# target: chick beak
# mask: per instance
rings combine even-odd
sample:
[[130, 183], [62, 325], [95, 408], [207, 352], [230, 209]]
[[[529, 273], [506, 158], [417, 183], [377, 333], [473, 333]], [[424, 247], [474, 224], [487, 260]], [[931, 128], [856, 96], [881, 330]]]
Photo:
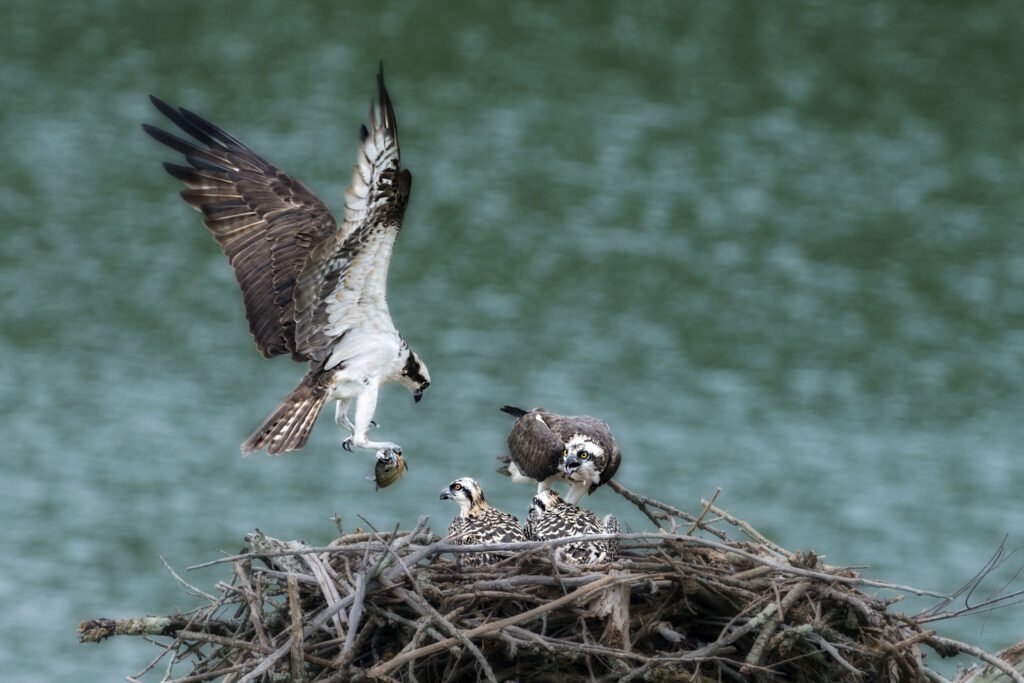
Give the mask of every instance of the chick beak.
[[450, 499], [453, 497], [449, 489], [445, 488], [441, 493], [440, 496], [440, 500]]

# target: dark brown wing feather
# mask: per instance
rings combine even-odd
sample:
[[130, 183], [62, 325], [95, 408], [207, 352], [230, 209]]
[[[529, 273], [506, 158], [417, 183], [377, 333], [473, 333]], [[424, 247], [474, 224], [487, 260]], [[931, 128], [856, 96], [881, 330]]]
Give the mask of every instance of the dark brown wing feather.
[[[612, 438], [612, 449], [606, 455], [608, 460], [603, 469], [599, 480], [599, 484], [603, 485], [613, 478], [619, 467], [621, 462], [621, 452], [616, 442]], [[596, 488], [594, 485], [588, 493], [592, 493]]]
[[[551, 430], [546, 422], [546, 418], [551, 415], [541, 408], [537, 408], [522, 415], [513, 426], [507, 440], [510, 457], [524, 474], [540, 481], [558, 473], [559, 462], [564, 450], [564, 444], [560, 436]], [[542, 419], [538, 420], [539, 415]]]
[[296, 348], [293, 294], [296, 280], [312, 249], [336, 231], [336, 222], [327, 207], [303, 184], [261, 158], [236, 139], [205, 119], [185, 109], [175, 109], [151, 95], [152, 103], [179, 128], [199, 142], [202, 147], [144, 123], [143, 129], [156, 140], [184, 155], [189, 166], [164, 163], [165, 169], [188, 186], [181, 194], [187, 203], [202, 212], [204, 223], [214, 236], [232, 265], [242, 296], [250, 331], [263, 355], [268, 358], [288, 352], [300, 359], [306, 359]]

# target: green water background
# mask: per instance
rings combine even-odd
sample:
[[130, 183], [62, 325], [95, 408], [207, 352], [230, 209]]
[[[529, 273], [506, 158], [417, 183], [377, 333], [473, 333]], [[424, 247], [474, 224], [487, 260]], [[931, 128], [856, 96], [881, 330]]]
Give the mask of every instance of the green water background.
[[[1024, 296], [1024, 49], [1022, 4], [653, 2], [473, 3], [12, 2], [0, 7], [0, 293], [0, 547], [0, 670], [5, 681], [118, 680], [141, 669], [157, 651], [139, 640], [76, 644], [79, 619], [167, 613], [197, 605], [162, 568], [161, 555], [177, 570], [240, 549], [247, 530], [326, 543], [337, 510], [347, 527], [409, 525], [425, 513], [439, 531], [454, 512], [436, 495], [454, 476], [477, 476], [494, 505], [524, 515], [531, 495], [492, 472], [510, 422], [497, 408], [506, 403], [601, 416], [610, 423], [626, 456], [619, 477], [628, 487], [693, 511], [720, 486], [719, 503], [789, 549], [825, 553], [832, 564], [859, 565], [872, 577], [948, 592], [967, 582], [1008, 535], [1007, 548], [1024, 545]], [[394, 385], [381, 392], [378, 433], [404, 444], [411, 469], [400, 483], [378, 494], [365, 479], [371, 460], [339, 450], [339, 429], [323, 418], [306, 449], [283, 458], [239, 457], [238, 444], [297, 382], [304, 369], [284, 359], [263, 361], [250, 340], [230, 268], [159, 163], [172, 157], [141, 132], [139, 122], [163, 123], [146, 98], [151, 93], [203, 113], [310, 186], [337, 210], [382, 58], [397, 112], [405, 162], [414, 175], [413, 195], [392, 264], [389, 288], [392, 317], [430, 367], [434, 382], [419, 406]], [[1024, 606], [937, 625], [941, 633], [996, 649], [1024, 639]], [[647, 520], [608, 490], [586, 502], [640, 530]], [[973, 599], [1010, 581], [1024, 559], [1011, 558]], [[209, 591], [224, 575], [216, 569], [189, 573], [188, 580]], [[912, 613], [932, 603], [908, 600], [895, 607]]]

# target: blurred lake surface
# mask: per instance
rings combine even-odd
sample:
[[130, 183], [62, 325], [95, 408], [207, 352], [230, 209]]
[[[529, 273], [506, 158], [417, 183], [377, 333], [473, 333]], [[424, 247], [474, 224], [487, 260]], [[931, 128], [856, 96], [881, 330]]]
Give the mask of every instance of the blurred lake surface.
[[[692, 511], [721, 486], [720, 504], [789, 549], [827, 553], [829, 563], [864, 566], [871, 577], [948, 592], [968, 582], [1006, 538], [1009, 550], [1024, 544], [1024, 296], [1024, 68], [1020, 4], [522, 2], [486, 9], [474, 3], [39, 3], [16, 0], [0, 8], [1, 143], [0, 404], [5, 445], [0, 484], [0, 670], [11, 681], [119, 680], [142, 669], [158, 651], [140, 640], [77, 645], [75, 629], [80, 619], [168, 613], [197, 605], [161, 566], [161, 556], [177, 570], [240, 549], [247, 530], [322, 543], [332, 539], [335, 510], [345, 526], [410, 527], [422, 513], [441, 531], [455, 512], [436, 495], [453, 477], [476, 476], [495, 505], [524, 516], [531, 492], [493, 473], [511, 421], [497, 410], [504, 403], [601, 416], [611, 425], [625, 455], [618, 477], [627, 487]], [[298, 381], [305, 369], [286, 360], [263, 362], [249, 336], [230, 267], [159, 164], [173, 156], [142, 134], [140, 122], [164, 123], [147, 100], [150, 93], [208, 116], [339, 209], [381, 58], [400, 125], [403, 160], [414, 175], [412, 198], [392, 264], [388, 293], [395, 323], [429, 366], [434, 382], [419, 406], [397, 385], [383, 390], [376, 417], [382, 434], [403, 444], [411, 469], [392, 489], [373, 491], [370, 456], [341, 452], [339, 431], [325, 415], [305, 450], [281, 458], [239, 457], [238, 445]], [[1024, 607], [936, 625], [942, 633], [996, 650], [1024, 638]], [[647, 520], [607, 489], [585, 501], [641, 530]], [[1023, 560], [1017, 554], [998, 570], [984, 593], [1010, 580]], [[207, 568], [185, 578], [208, 591], [223, 575]], [[894, 607], [912, 613], [932, 603], [908, 600]]]

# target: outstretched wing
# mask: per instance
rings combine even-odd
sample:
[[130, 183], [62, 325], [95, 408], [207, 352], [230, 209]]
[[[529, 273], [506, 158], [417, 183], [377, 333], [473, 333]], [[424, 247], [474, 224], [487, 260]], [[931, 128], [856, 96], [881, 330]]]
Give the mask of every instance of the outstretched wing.
[[[511, 457], [522, 472], [528, 476], [541, 481], [558, 473], [559, 462], [564, 449], [564, 443], [558, 434], [551, 430], [546, 421], [551, 415], [539, 408], [522, 414], [516, 422], [509, 434], [507, 441]], [[505, 409], [511, 407], [507, 406], [503, 410], [508, 413], [516, 414]]]
[[184, 132], [199, 142], [200, 146], [144, 123], [143, 129], [158, 141], [183, 154], [189, 166], [164, 163], [165, 169], [189, 187], [180, 193], [187, 203], [202, 212], [204, 223], [214, 236], [232, 265], [242, 296], [250, 331], [265, 358], [291, 352], [298, 360], [303, 358], [295, 340], [294, 291], [296, 280], [313, 248], [337, 230], [335, 220], [325, 205], [303, 184], [261, 158], [239, 141], [205, 119], [183, 108], [175, 109], [151, 95], [153, 105]]
[[351, 184], [347, 190], [344, 222], [341, 228], [313, 250], [298, 279], [295, 292], [296, 308], [296, 349], [312, 358], [324, 361], [330, 354], [336, 342], [352, 328], [369, 323], [391, 324], [386, 301], [386, 279], [394, 243], [401, 226], [411, 187], [411, 173], [401, 167], [395, 115], [380, 71], [377, 78], [378, 100], [371, 104], [368, 125], [361, 128], [361, 142]]

